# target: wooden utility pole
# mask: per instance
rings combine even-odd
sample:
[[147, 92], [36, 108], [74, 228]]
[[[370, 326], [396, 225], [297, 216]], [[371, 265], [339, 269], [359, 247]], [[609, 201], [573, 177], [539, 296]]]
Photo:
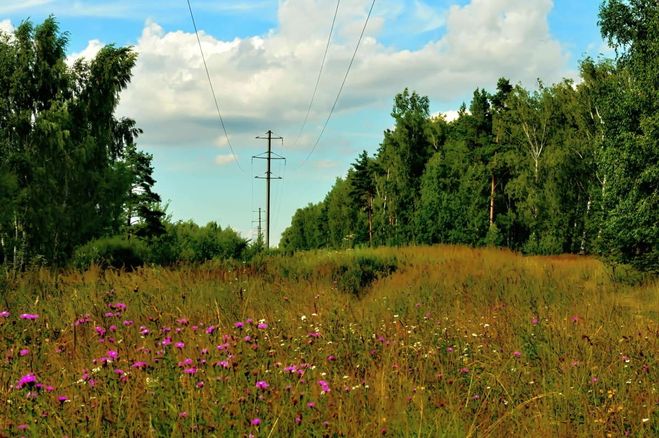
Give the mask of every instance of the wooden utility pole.
[[271, 160], [285, 160], [285, 158], [277, 154], [272, 152], [272, 140], [283, 140], [283, 137], [273, 137], [273, 133], [270, 129], [267, 133], [267, 137], [256, 137], [257, 139], [268, 140], [268, 149], [265, 153], [252, 157], [255, 159], [263, 159], [267, 161], [267, 169], [264, 177], [254, 177], [258, 179], [266, 179], [266, 222], [265, 245], [266, 249], [269, 249], [270, 231], [270, 216], [271, 209], [270, 205], [271, 195], [271, 179], [283, 179], [280, 177], [273, 177], [271, 170]]

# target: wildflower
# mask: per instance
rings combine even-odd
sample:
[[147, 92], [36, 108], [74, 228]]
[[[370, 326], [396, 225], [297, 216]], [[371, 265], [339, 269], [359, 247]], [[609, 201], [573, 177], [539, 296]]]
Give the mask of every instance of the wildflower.
[[213, 334], [216, 329], [216, 327], [212, 326], [208, 326], [210, 327], [207, 327], [205, 331], [207, 335], [208, 334]]
[[531, 321], [531, 324], [535, 326], [536, 324], [537, 326], [539, 322], [539, 318], [537, 317], [533, 317]]
[[5, 311], [0, 312], [0, 318], [6, 318], [10, 316], [10, 312], [9, 312], [5, 310]]
[[146, 367], [147, 367], [148, 364], [146, 362], [142, 361], [135, 361], [131, 366], [131, 368], [142, 369]]
[[29, 386], [33, 385], [37, 383], [37, 379], [35, 375], [32, 373], [28, 373], [20, 378], [16, 386], [16, 389], [22, 389], [25, 385]]
[[189, 415], [187, 411], [184, 411], [180, 412], [178, 416], [180, 417], [178, 418], [187, 418]]
[[57, 397], [58, 401], [63, 404], [64, 403], [69, 401], [69, 398], [67, 396], [61, 395]]
[[171, 337], [166, 337], [161, 341], [161, 345], [166, 346], [167, 346], [172, 344], [172, 341]]
[[194, 367], [190, 367], [183, 370], [183, 373], [186, 374], [192, 375], [197, 373], [198, 369]]
[[19, 430], [24, 431], [28, 429], [30, 427], [26, 424], [19, 424], [17, 427]]
[[114, 370], [114, 373], [120, 376], [124, 376], [125, 374], [126, 373], [122, 370], [117, 368], [117, 369]]
[[148, 336], [146, 335], [150, 334], [150, 330], [146, 327], [144, 326], [140, 326], [140, 334], [143, 336]]
[[39, 315], [37, 314], [33, 314], [25, 313], [20, 315], [20, 319], [29, 320], [35, 320], [39, 318]]
[[251, 425], [254, 426], [258, 426], [260, 425], [262, 421], [261, 419], [257, 417], [251, 420]]
[[469, 369], [466, 367], [464, 367], [459, 370], [459, 372], [462, 374], [467, 374], [469, 373]]
[[242, 329], [244, 327], [244, 323], [242, 322], [235, 322], [234, 325], [234, 327], [238, 329]]
[[308, 334], [308, 337], [313, 338], [318, 338], [322, 335], [317, 331], [315, 331]]
[[454, 348], [449, 346], [449, 347], [446, 348], [446, 350], [448, 353], [452, 353], [454, 350]]
[[118, 357], [118, 352], [113, 350], [108, 350], [107, 353], [106, 352], [108, 358], [112, 360], [116, 360]]
[[316, 403], [314, 402], [308, 402], [307, 405], [308, 408], [313, 409], [316, 407]]
[[29, 354], [30, 352], [30, 350], [26, 348], [25, 349], [21, 349], [19, 352], [19, 356], [23, 357]]
[[514, 351], [513, 354], [514, 357], [516, 358], [520, 358], [522, 354], [520, 354], [522, 353], [518, 351]]
[[253, 324], [253, 322], [254, 322], [252, 318], [247, 318], [249, 319], [246, 319], [245, 323], [248, 324]]
[[188, 325], [189, 321], [187, 318], [180, 318], [176, 320], [177, 323], [181, 325]]
[[264, 330], [268, 328], [268, 325], [266, 323], [262, 322], [263, 323], [259, 323], [257, 326], [258, 329]]
[[114, 332], [118, 331], [117, 330], [117, 326], [113, 324], [113, 326], [112, 324], [109, 328], [109, 331]]
[[178, 365], [179, 367], [183, 367], [192, 365], [194, 363], [193, 359], [189, 358], [185, 358], [184, 360], [179, 362]]
[[122, 312], [126, 310], [127, 306], [125, 303], [119, 302], [120, 303], [110, 304], [109, 303], [109, 307]]
[[133, 325], [135, 323], [131, 320], [124, 320], [123, 323], [124, 326], [128, 327]]
[[185, 343], [181, 341], [175, 343], [175, 347], [180, 350], [184, 348], [185, 347]]
[[202, 350], [200, 351], [202, 355], [208, 355], [209, 353], [209, 352], [208, 348], [202, 348], [204, 349], [200, 349]]
[[223, 360], [215, 363], [214, 366], [218, 366], [226, 369], [229, 368], [229, 362], [225, 360]]
[[598, 382], [599, 381], [598, 377], [594, 376], [591, 379], [591, 383], [593, 383], [593, 384]]
[[336, 360], [336, 356], [332, 355], [329, 355], [327, 358], [328, 363], [329, 362], [332, 362]]
[[197, 381], [196, 387], [200, 389], [204, 387], [204, 383], [203, 381], [199, 381], [198, 383]]
[[252, 339], [251, 336], [247, 335], [249, 336], [246, 336], [243, 338], [244, 342], [248, 342], [247, 343], [251, 342]]
[[575, 324], [579, 322], [582, 318], [581, 317], [577, 315], [573, 315], [571, 318], [571, 322]]
[[321, 387], [321, 394], [325, 394], [330, 392], [330, 388], [328, 382], [327, 382], [324, 380], [320, 380], [317, 382], [320, 387]]
[[103, 315], [107, 318], [113, 318], [115, 316], [114, 312], [107, 312]]
[[257, 381], [255, 386], [259, 389], [265, 389], [269, 388], [269, 384], [266, 381], [262, 380], [261, 381]]
[[302, 421], [301, 415], [300, 417], [299, 415], [295, 417], [295, 421], [296, 425], [300, 425]]

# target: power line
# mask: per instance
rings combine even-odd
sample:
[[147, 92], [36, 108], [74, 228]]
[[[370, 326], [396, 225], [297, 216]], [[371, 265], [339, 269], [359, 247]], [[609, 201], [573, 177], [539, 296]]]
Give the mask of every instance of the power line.
[[331, 26], [321, 64], [319, 72], [316, 81], [313, 93], [301, 128], [294, 142], [295, 147], [298, 143], [300, 138], [306, 126], [316, 96], [320, 81], [324, 68], [328, 52], [333, 34], [337, 16], [338, 14], [340, 4], [340, 0], [337, 0], [337, 4], [332, 21]]
[[198, 30], [191, 5], [190, 0], [187, 0], [187, 3], [195, 33], [199, 48], [202, 58], [204, 67], [210, 87], [217, 112], [220, 122], [233, 157], [239, 169], [245, 174], [244, 170], [241, 166], [235, 153], [228, 134], [226, 128], [223, 118], [221, 114], [220, 107], [216, 95], [203, 50]]
[[304, 160], [300, 164], [300, 168], [311, 157], [318, 145], [326, 129], [335, 109], [350, 72], [350, 71], [355, 59], [366, 29], [373, 11], [376, 0], [373, 0], [366, 19], [349, 65], [333, 105], [321, 131], [312, 149]]

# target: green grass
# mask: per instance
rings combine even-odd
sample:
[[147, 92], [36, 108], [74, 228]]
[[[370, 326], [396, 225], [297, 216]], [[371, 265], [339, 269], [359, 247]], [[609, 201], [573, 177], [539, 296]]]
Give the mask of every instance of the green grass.
[[[250, 265], [223, 266], [216, 264], [172, 269], [144, 268], [131, 273], [93, 269], [84, 273], [29, 272], [9, 285], [2, 298], [9, 317], [0, 319], [0, 399], [0, 436], [237, 436], [478, 436], [658, 436], [659, 428], [657, 381], [659, 290], [657, 281], [615, 282], [609, 269], [594, 259], [577, 257], [522, 257], [508, 251], [444, 246], [298, 254], [294, 257], [271, 257]], [[20, 377], [32, 372], [43, 387], [16, 387]], [[39, 313], [37, 321], [19, 319], [21, 313]], [[109, 308], [109, 304], [126, 303], [126, 311]], [[135, 362], [146, 362], [145, 369], [132, 368]], [[112, 355], [117, 354], [110, 364], [99, 359]], [[268, 388], [257, 388], [258, 381], [267, 381]], [[164, 338], [171, 337], [172, 345], [162, 346]], [[85, 314], [90, 321], [74, 325]], [[374, 271], [362, 277], [358, 269]], [[341, 275], [350, 277], [344, 288]], [[97, 325], [108, 332], [98, 335]], [[262, 319], [268, 328], [256, 326]]]

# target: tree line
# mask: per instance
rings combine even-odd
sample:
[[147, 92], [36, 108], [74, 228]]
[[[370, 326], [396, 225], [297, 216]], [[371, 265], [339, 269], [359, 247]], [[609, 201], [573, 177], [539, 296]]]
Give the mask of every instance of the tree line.
[[646, 271], [659, 271], [659, 4], [653, 0], [607, 0], [600, 6], [599, 23], [603, 37], [617, 52], [616, 59], [582, 60], [579, 81], [567, 80], [548, 86], [539, 81], [536, 90], [529, 90], [502, 77], [492, 92], [477, 88], [469, 106], [462, 104], [457, 119], [449, 122], [441, 115], [431, 116], [429, 99], [407, 89], [395, 97], [392, 113], [394, 128], [384, 131], [384, 137], [374, 156], [362, 151], [344, 178], [338, 178], [323, 201], [297, 210], [279, 245], [284, 250], [355, 247], [360, 245], [455, 244], [503, 246], [532, 254], [599, 254], [614, 262], [629, 264]]
[[166, 264], [182, 261], [196, 262], [218, 257], [241, 257], [249, 243], [230, 228], [223, 229], [213, 222], [203, 227], [190, 222], [173, 223], [167, 218], [159, 196], [154, 190], [152, 156], [138, 149], [136, 141], [141, 132], [133, 119], [115, 117], [120, 94], [128, 85], [138, 55], [129, 47], [106, 46], [91, 60], [81, 59], [67, 65], [66, 49], [69, 35], [61, 31], [53, 16], [36, 26], [29, 21], [22, 22], [12, 34], [0, 33], [0, 262], [7, 271], [18, 272], [32, 265], [66, 265], [75, 257], [74, 264], [105, 263], [117, 266], [147, 262]]

